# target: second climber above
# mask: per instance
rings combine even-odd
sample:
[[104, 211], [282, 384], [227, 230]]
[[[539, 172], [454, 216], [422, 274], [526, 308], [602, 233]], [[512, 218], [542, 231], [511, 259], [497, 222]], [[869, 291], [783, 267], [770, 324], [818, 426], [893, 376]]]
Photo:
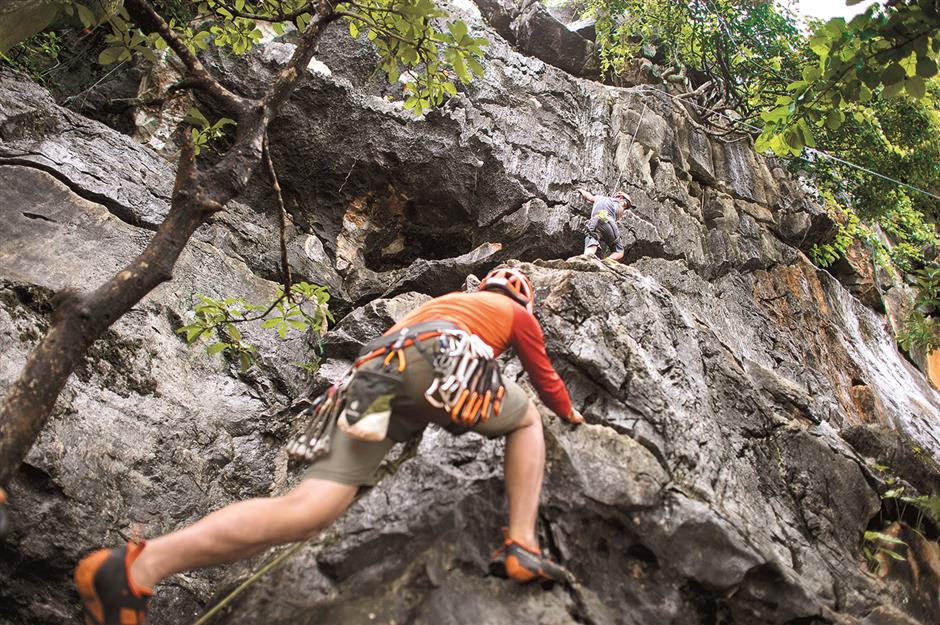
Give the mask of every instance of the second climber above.
[[624, 247], [621, 240], [617, 222], [632, 204], [630, 196], [622, 191], [616, 191], [612, 197], [593, 194], [583, 189], [577, 189], [581, 196], [587, 201], [593, 204], [590, 218], [585, 224], [586, 235], [584, 245], [584, 256], [595, 256], [601, 243], [606, 247], [608, 255], [604, 260], [618, 261], [624, 256]]

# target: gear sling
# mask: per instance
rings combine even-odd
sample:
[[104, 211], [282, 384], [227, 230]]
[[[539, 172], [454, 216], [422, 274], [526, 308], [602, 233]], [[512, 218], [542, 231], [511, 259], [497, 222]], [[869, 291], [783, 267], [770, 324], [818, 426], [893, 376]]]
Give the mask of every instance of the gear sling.
[[[475, 425], [500, 414], [505, 388], [492, 348], [476, 335], [465, 331], [446, 321], [427, 321], [378, 338], [366, 345], [353, 365], [339, 381], [318, 397], [300, 414], [310, 419], [304, 432], [289, 443], [287, 450], [291, 456], [309, 462], [329, 453], [332, 430], [337, 426], [350, 436], [361, 440], [376, 441], [384, 439], [388, 434], [392, 410], [391, 402], [400, 390], [400, 376], [408, 366], [405, 349], [413, 346], [433, 367], [435, 377], [423, 395], [428, 403], [447, 412], [452, 422], [450, 429], [456, 433], [463, 433]], [[377, 370], [361, 369], [362, 365], [382, 357], [382, 366]]]

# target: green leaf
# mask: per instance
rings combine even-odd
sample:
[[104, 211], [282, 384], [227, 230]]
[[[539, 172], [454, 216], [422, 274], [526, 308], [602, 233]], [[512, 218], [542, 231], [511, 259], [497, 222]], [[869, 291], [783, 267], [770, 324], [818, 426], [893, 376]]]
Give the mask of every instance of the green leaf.
[[926, 84], [924, 79], [918, 76], [908, 79], [905, 83], [905, 89], [910, 96], [916, 99], [922, 99], [926, 94]]
[[[82, 24], [86, 28], [94, 27], [97, 23], [94, 12], [83, 4], [78, 3], [74, 3], [79, 18]], [[100, 64], [106, 64], [105, 62]]]
[[359, 30], [355, 23], [356, 22], [350, 21], [349, 24], [349, 28], [350, 36], [355, 39], [359, 36]]
[[273, 328], [277, 326], [281, 323], [281, 318], [271, 318], [265, 320], [261, 325], [261, 329], [269, 329]]
[[822, 73], [818, 66], [809, 66], [804, 68], [802, 74], [803, 79], [808, 82], [812, 82], [820, 78]]
[[837, 110], [833, 110], [827, 115], [826, 122], [826, 127], [833, 131], [838, 130], [841, 126], [844, 120], [844, 114]]
[[809, 44], [810, 49], [818, 56], [821, 57], [828, 55], [830, 48], [830, 39], [824, 35], [816, 35], [810, 39]]
[[896, 544], [905, 545], [904, 541], [890, 535], [875, 531], [864, 531], [864, 539], [867, 541], [879, 541], [890, 544]]
[[289, 319], [288, 322], [290, 325], [301, 332], [306, 332], [309, 326], [304, 322], [299, 320], [293, 319]]
[[[193, 126], [206, 127], [210, 125], [209, 121], [203, 113], [197, 107], [191, 107], [184, 118], [185, 122]], [[215, 304], [214, 300], [212, 300], [203, 296], [203, 302], [211, 304]]]
[[811, 129], [805, 120], [801, 120], [796, 126], [801, 135], [804, 145], [812, 148], [816, 147], [815, 139]]
[[888, 556], [895, 560], [900, 561], [906, 561], [906, 558], [894, 551], [886, 549], [882, 549], [879, 553], [883, 553]]
[[785, 130], [784, 139], [792, 154], [796, 156], [800, 154], [804, 146], [804, 142], [802, 134], [799, 130], [792, 128]]
[[458, 20], [448, 25], [448, 29], [454, 38], [458, 43], [466, 36], [467, 32], [467, 25], [462, 21]]
[[881, 93], [882, 97], [890, 99], [896, 97], [901, 94], [904, 88], [904, 82], [900, 81], [889, 85], [885, 85]]
[[927, 57], [923, 57], [918, 59], [916, 70], [917, 75], [923, 78], [930, 78], [938, 73], [938, 66], [936, 61]]
[[467, 70], [464, 62], [462, 56], [458, 55], [454, 58], [453, 64], [454, 70], [458, 77], [462, 82], [466, 83], [470, 82], [471, 78], [470, 74]]
[[109, 65], [115, 63], [120, 55], [124, 52], [123, 46], [121, 47], [112, 47], [106, 48], [99, 53], [97, 61], [101, 65]]
[[228, 324], [226, 327], [226, 332], [230, 338], [234, 341], [239, 342], [242, 340], [242, 336], [239, 330], [232, 324]]
[[881, 81], [887, 86], [896, 84], [903, 80], [907, 74], [903, 67], [897, 63], [893, 63], [884, 70], [881, 76]]
[[217, 342], [210, 345], [207, 349], [207, 355], [214, 355], [219, 353], [230, 347], [229, 343]]
[[466, 61], [474, 75], [481, 78], [484, 74], [484, 68], [477, 60], [472, 57], [467, 57]]
[[252, 361], [251, 357], [249, 353], [243, 351], [239, 353], [240, 365], [241, 371], [244, 372], [248, 370], [251, 367]]

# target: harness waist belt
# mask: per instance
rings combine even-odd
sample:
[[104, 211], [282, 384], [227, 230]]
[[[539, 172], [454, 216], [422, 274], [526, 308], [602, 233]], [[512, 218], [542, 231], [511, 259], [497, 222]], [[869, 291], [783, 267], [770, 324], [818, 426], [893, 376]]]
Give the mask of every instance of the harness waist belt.
[[460, 329], [453, 322], [439, 320], [431, 320], [429, 321], [421, 322], [390, 334], [380, 336], [366, 344], [359, 353], [359, 361], [378, 350], [383, 350], [399, 343], [404, 346], [405, 341], [413, 342], [420, 339], [421, 335], [430, 334], [434, 336], [442, 331]]

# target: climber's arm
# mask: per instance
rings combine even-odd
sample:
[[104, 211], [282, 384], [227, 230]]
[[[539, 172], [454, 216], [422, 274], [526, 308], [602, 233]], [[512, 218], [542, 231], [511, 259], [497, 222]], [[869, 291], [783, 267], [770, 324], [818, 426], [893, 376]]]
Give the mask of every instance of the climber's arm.
[[513, 310], [513, 321], [510, 341], [519, 356], [523, 366], [542, 401], [558, 415], [574, 423], [580, 422], [582, 416], [574, 410], [565, 385], [551, 364], [544, 345], [544, 336], [536, 318], [521, 306], [514, 303]]
[[592, 203], [596, 201], [596, 196], [582, 188], [578, 188], [578, 193], [588, 202]]

